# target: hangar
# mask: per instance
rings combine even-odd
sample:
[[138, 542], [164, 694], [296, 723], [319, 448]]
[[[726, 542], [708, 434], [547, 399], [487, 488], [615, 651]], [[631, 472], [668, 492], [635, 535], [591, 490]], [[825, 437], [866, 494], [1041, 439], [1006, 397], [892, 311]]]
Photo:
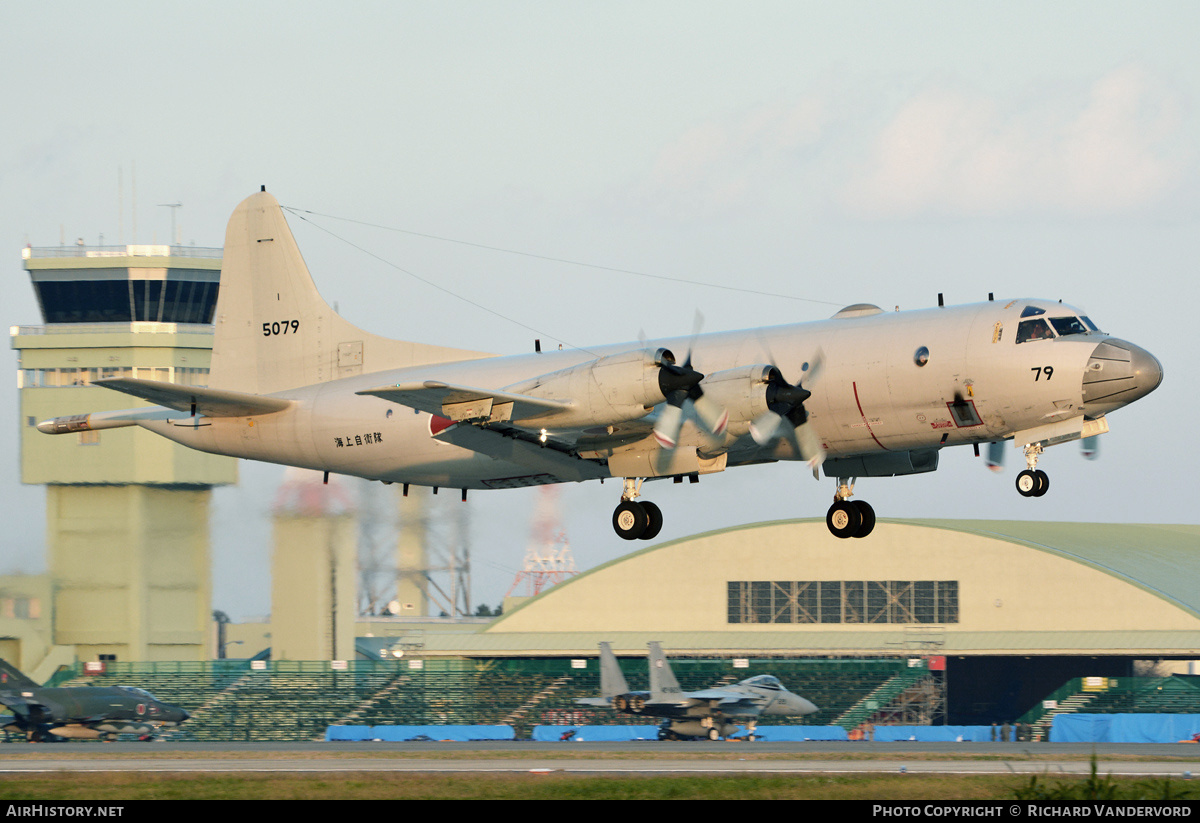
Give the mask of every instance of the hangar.
[[771, 521], [706, 533], [650, 547], [593, 569], [513, 607], [500, 618], [473, 631], [440, 631], [428, 623], [400, 638], [424, 657], [525, 657], [593, 656], [600, 640], [611, 642], [617, 654], [644, 655], [648, 640], [660, 641], [673, 657], [928, 657], [945, 662], [946, 719], [950, 724], [1014, 719], [1073, 676], [1133, 676], [1200, 658], [1200, 526], [881, 519], [870, 539], [842, 540], [831, 536], [822, 520]]

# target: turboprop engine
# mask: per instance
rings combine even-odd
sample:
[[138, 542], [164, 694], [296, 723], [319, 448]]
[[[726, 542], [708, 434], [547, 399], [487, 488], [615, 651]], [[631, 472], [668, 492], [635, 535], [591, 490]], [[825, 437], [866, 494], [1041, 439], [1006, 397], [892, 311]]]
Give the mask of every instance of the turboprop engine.
[[[569, 398], [574, 408], [570, 413], [554, 415], [553, 423], [556, 428], [582, 427], [636, 419], [644, 416], [665, 399], [674, 378], [681, 367], [675, 365], [673, 355], [667, 348], [654, 351], [638, 350], [602, 357], [569, 368], [539, 376], [535, 379], [506, 387], [506, 391], [553, 400]], [[695, 383], [704, 377], [697, 374]], [[518, 424], [529, 422], [518, 420]]]

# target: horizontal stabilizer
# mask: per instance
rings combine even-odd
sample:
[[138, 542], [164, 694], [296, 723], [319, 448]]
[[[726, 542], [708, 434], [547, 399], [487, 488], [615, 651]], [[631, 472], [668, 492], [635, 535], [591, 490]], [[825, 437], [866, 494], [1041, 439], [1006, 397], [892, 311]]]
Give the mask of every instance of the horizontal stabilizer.
[[213, 417], [242, 417], [275, 413], [290, 407], [292, 400], [246, 393], [180, 385], [172, 383], [128, 378], [97, 379], [94, 384], [119, 391], [177, 411]]
[[456, 421], [485, 419], [498, 422], [545, 417], [567, 412], [573, 408], [568, 402], [428, 380], [369, 389], [357, 392], [357, 394], [373, 396]]

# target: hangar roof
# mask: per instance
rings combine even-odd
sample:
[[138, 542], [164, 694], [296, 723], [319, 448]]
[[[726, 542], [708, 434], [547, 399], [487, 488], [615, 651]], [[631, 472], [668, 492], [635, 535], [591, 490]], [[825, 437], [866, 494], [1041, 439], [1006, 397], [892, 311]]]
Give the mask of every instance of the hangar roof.
[[[1200, 656], [1200, 526], [947, 520], [880, 520], [875, 534], [863, 541], [839, 541], [829, 536], [822, 520], [805, 519], [751, 524], [666, 542], [617, 558], [544, 592], [472, 634], [445, 635], [427, 626], [421, 639], [425, 654], [535, 654], [591, 655], [599, 641], [608, 640], [619, 653], [643, 651], [648, 640], [658, 640], [673, 653], [780, 655], [813, 654], [1044, 654]], [[962, 619], [953, 625], [877, 625], [864, 620], [858, 625], [732, 625], [725, 616], [725, 579], [772, 579], [777, 570], [781, 577], [805, 575], [807, 580], [926, 579], [923, 575], [944, 574], [963, 580]], [[631, 610], [643, 613], [638, 621], [627, 618]], [[947, 538], [930, 540], [930, 528]]]
[[1007, 540], [1076, 560], [1119, 577], [1173, 602], [1200, 618], [1200, 525], [1121, 524], [1020, 521], [930, 520], [888, 521], [960, 531]]

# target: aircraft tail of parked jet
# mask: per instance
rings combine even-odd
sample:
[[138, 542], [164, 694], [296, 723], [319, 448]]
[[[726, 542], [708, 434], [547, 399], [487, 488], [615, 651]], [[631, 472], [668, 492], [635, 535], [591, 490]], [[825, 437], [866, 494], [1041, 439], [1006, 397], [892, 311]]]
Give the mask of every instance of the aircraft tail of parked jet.
[[651, 640], [648, 644], [649, 654], [649, 667], [650, 701], [654, 703], [666, 703], [682, 701], [682, 690], [659, 643]]
[[5, 660], [0, 659], [0, 688], [40, 688], [39, 684], [35, 682]]
[[257, 394], [269, 394], [359, 374], [424, 364], [474, 359], [487, 356], [482, 353], [393, 340], [366, 332], [337, 315], [319, 293], [277, 200], [264, 190], [240, 203], [230, 220], [226, 234], [219, 295], [214, 321], [216, 326], [209, 385], [218, 389]]

